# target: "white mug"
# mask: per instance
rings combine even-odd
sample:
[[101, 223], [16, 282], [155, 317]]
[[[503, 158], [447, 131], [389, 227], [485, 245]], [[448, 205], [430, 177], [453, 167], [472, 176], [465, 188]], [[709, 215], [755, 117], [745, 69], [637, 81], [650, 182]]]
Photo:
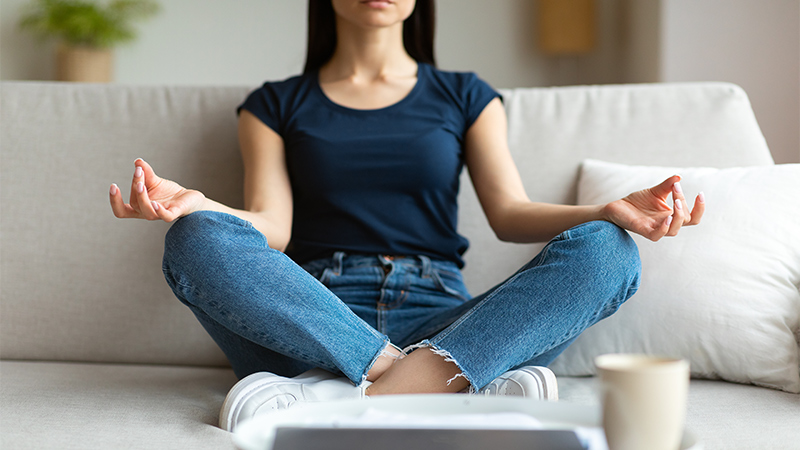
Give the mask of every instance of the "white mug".
[[600, 356], [595, 359], [601, 386], [601, 398], [603, 406], [603, 425], [610, 450], [675, 450], [679, 448], [684, 429], [689, 379], [690, 375], [688, 360], [631, 354], [609, 354]]

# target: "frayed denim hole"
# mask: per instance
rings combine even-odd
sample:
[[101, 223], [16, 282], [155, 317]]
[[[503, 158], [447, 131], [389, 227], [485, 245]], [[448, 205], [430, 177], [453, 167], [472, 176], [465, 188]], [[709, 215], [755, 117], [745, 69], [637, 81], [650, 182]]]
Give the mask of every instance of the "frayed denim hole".
[[446, 381], [446, 385], [449, 386], [452, 382], [458, 378], [465, 378], [469, 384], [469, 392], [474, 393], [478, 391], [474, 384], [464, 370], [458, 361], [446, 350], [442, 349], [428, 340], [425, 340], [419, 343], [411, 345], [403, 349], [403, 352], [407, 354], [415, 350], [423, 348], [427, 348], [436, 355], [443, 357], [445, 362], [452, 362], [459, 369], [460, 373]]
[[[383, 339], [384, 344], [378, 352], [374, 355], [372, 359], [363, 371], [360, 382], [358, 384], [359, 386], [364, 384], [367, 380], [368, 375], [370, 371], [375, 364], [381, 356], [383, 356], [386, 351], [387, 347], [391, 345], [398, 349], [398, 347], [394, 346], [391, 342], [386, 336], [380, 335]], [[403, 356], [408, 355], [404, 350], [400, 350]], [[377, 331], [374, 333], [377, 335]]]

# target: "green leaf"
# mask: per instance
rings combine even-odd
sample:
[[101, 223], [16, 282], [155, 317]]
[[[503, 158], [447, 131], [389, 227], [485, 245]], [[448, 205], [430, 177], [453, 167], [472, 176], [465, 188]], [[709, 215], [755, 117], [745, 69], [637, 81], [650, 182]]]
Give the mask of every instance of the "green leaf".
[[26, 30], [43, 39], [56, 38], [73, 45], [80, 45], [101, 48], [111, 47], [135, 39], [136, 34], [132, 23], [152, 17], [160, 11], [160, 5], [154, 0], [113, 0], [109, 2], [103, 2], [84, 0], [32, 0], [27, 4], [18, 24], [20, 28]]

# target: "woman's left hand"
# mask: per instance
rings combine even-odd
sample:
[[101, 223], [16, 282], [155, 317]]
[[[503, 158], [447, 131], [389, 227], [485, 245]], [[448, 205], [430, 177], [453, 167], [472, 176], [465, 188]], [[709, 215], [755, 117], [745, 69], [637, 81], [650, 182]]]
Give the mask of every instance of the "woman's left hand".
[[[623, 228], [641, 235], [653, 241], [657, 241], [664, 236], [673, 236], [677, 235], [682, 226], [696, 225], [700, 222], [705, 206], [703, 193], [698, 194], [690, 211], [680, 184], [680, 176], [674, 175], [655, 187], [635, 192], [622, 199], [610, 203], [604, 206], [604, 214], [608, 220]], [[666, 202], [670, 192], [673, 197], [673, 208]]]

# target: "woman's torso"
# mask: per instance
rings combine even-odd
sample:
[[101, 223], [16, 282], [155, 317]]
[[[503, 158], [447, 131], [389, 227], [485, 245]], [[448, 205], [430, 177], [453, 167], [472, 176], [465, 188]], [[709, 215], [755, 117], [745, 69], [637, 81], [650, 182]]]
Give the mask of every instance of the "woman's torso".
[[463, 264], [461, 256], [469, 243], [457, 233], [457, 200], [460, 173], [463, 167], [463, 143], [467, 129], [497, 93], [473, 74], [440, 71], [426, 64], [419, 64], [417, 82], [408, 94], [398, 102], [384, 108], [367, 110], [348, 108], [330, 100], [321, 88], [316, 74], [306, 74], [275, 83], [268, 83], [252, 93], [241, 107], [251, 112], [283, 137], [294, 202], [292, 237], [287, 253], [300, 263], [329, 256], [338, 251], [360, 254], [422, 255]]

